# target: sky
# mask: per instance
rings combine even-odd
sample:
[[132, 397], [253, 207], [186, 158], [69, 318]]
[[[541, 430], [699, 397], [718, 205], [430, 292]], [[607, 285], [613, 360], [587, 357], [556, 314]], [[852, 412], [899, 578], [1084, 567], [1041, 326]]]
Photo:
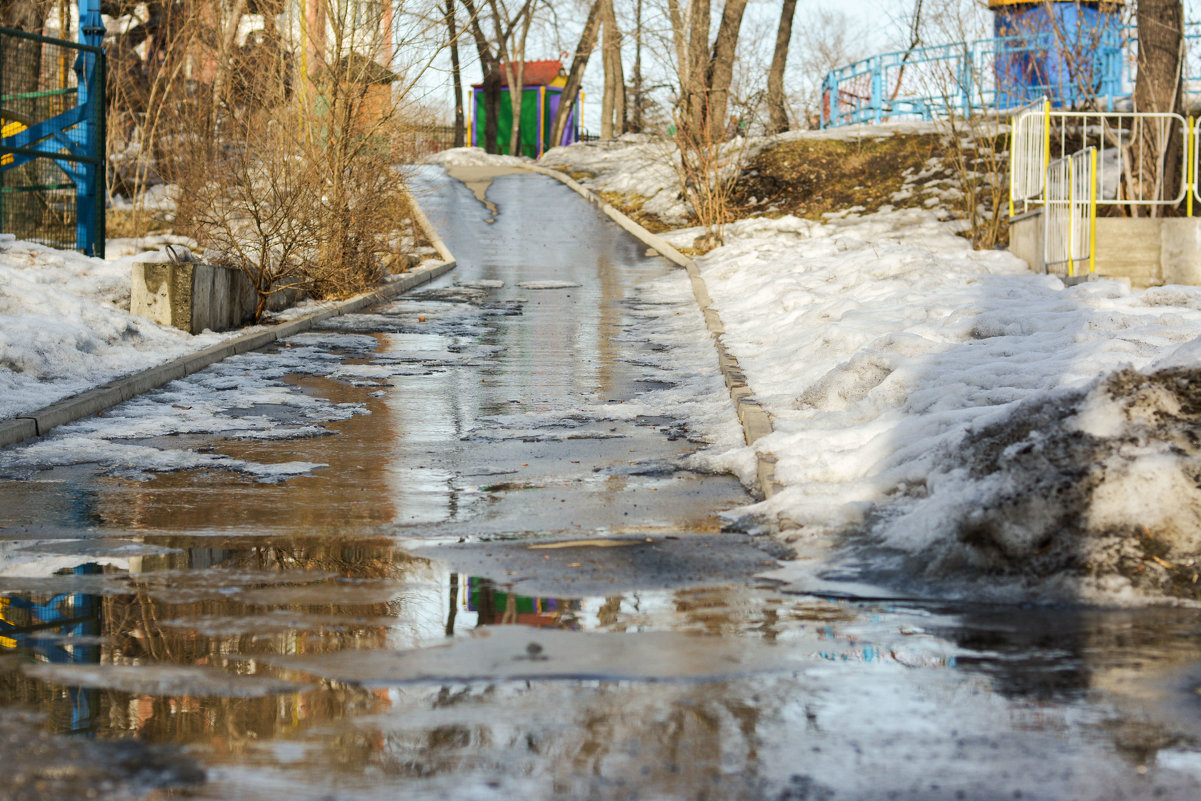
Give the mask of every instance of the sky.
[[[904, 48], [908, 38], [907, 26], [914, 0], [809, 0], [798, 3], [785, 88], [799, 100], [817, 95], [822, 75], [831, 64], [817, 64], [819, 47], [827, 46], [844, 53], [833, 65], [846, 64], [871, 55]], [[747, 80], [761, 85], [775, 37], [779, 0], [751, 0], [744, 20], [739, 54]], [[973, 17], [965, 26], [977, 36], [989, 36], [991, 19], [981, 2], [973, 0], [924, 0], [925, 44], [939, 44], [963, 39], [949, 31], [964, 28], [964, 23], [948, 22], [956, 18]], [[548, 23], [531, 31], [527, 59], [558, 58], [560, 51], [574, 48], [587, 6], [585, 0], [557, 0], [558, 27]], [[647, 39], [644, 61], [645, 83], [652, 85], [670, 82], [662, 60], [671, 51], [659, 0], [644, 0], [644, 29]], [[448, 52], [442, 51], [419, 82], [413, 94], [451, 121], [453, 105]], [[584, 77], [584, 128], [599, 133], [600, 101], [604, 78], [595, 52]], [[619, 21], [626, 32], [624, 58], [627, 83], [633, 80], [633, 0], [617, 0]], [[465, 39], [460, 49], [465, 85], [480, 82], [481, 76], [473, 45]], [[1201, 20], [1201, 0], [1185, 2], [1187, 19]], [[670, 102], [666, 90], [656, 93], [660, 102]], [[720, 3], [715, 3], [714, 27], [720, 16]]]
[[[888, 0], [873, 2], [866, 0], [823, 1], [798, 3], [794, 25], [788, 85], [792, 87], [803, 81], [800, 61], [804, 44], [809, 37], [817, 36], [822, 25], [821, 12], [845, 15], [848, 41], [855, 43], [849, 61], [872, 54], [878, 49], [892, 49], [889, 42], [899, 42], [904, 35], [902, 19], [910, 5], [909, 0]], [[586, 11], [585, 0], [561, 3], [558, 31], [549, 26], [531, 31], [526, 59], [558, 58], [560, 51], [574, 48]], [[779, 11], [779, 0], [752, 0], [744, 18], [740, 48], [754, 47], [765, 71], [774, 41]], [[647, 38], [644, 54], [644, 81], [650, 85], [667, 83], [660, 56], [670, 52], [662, 14], [653, 10], [662, 3], [645, 0], [644, 27]], [[416, 88], [415, 94], [435, 109], [448, 109], [446, 122], [453, 116], [449, 53], [442, 51]], [[598, 133], [603, 75], [598, 54], [594, 53], [584, 76], [584, 120], [586, 128]], [[624, 59], [627, 83], [633, 79], [633, 3], [629, 0], [617, 0], [619, 14], [628, 18], [622, 25], [626, 32]], [[465, 87], [483, 80], [471, 40], [463, 39], [460, 49]], [[719, 6], [712, 19], [715, 27], [720, 17]], [[659, 92], [660, 99], [667, 99], [667, 93]]]

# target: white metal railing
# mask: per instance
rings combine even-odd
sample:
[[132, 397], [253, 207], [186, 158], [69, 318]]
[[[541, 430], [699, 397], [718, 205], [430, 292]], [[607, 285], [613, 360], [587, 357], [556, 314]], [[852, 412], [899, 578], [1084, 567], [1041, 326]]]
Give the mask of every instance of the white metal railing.
[[1024, 106], [1013, 115], [1011, 126], [1010, 157], [1010, 217], [1016, 213], [1016, 204], [1021, 203], [1024, 211], [1030, 203], [1041, 197], [1046, 175], [1050, 104], [1049, 99]]
[[[1099, 112], [1051, 110], [1047, 102], [1040, 109], [1027, 107], [1014, 117], [1010, 156], [1010, 215], [1045, 203], [1047, 169], [1052, 159], [1060, 159], [1080, 150], [1095, 148], [1097, 152], [1097, 204], [1132, 207], [1175, 206], [1194, 194], [1201, 198], [1197, 177], [1197, 135], [1191, 119], [1175, 113]], [[1163, 175], [1164, 171], [1158, 161], [1167, 157], [1180, 160], [1174, 185], [1165, 187], [1140, 180], [1143, 175]], [[1170, 141], [1179, 136], [1179, 148], [1173, 148]]]
[[1090, 147], [1067, 156], [1051, 161], [1046, 167], [1043, 223], [1044, 227], [1044, 262], [1048, 270], [1054, 266], [1065, 265], [1068, 276], [1074, 276], [1085, 264], [1090, 275], [1095, 271], [1095, 225], [1098, 200], [1098, 150], [1094, 147]]

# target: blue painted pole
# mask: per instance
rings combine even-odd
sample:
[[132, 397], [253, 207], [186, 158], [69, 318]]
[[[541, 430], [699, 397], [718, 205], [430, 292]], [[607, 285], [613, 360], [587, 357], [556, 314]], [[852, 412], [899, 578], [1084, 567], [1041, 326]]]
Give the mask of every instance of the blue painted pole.
[[[104, 186], [106, 149], [104, 116], [105, 110], [104, 60], [93, 51], [82, 51], [76, 62], [79, 105], [90, 108], [80, 126], [87, 153], [97, 163], [82, 163], [81, 178], [76, 180], [77, 247], [87, 255], [103, 258], [105, 247], [105, 191]], [[79, 0], [80, 43], [97, 48], [102, 47], [105, 31], [99, 0]]]
[[877, 56], [872, 59], [871, 66], [871, 104], [874, 122], [878, 124], [883, 121], [883, 60], [881, 56]]

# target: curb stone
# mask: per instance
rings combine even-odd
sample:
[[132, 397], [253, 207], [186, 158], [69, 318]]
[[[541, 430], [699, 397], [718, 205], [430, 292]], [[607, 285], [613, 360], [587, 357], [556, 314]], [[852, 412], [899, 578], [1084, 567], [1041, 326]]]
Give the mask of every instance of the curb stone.
[[180, 356], [168, 362], [122, 378], [59, 401], [41, 409], [8, 420], [0, 421], [0, 447], [17, 444], [46, 434], [55, 427], [101, 412], [135, 396], [196, 372], [228, 357], [260, 348], [266, 345], [312, 329], [314, 325], [334, 316], [354, 313], [377, 302], [390, 299], [455, 269], [456, 262], [451, 258], [403, 275], [399, 279], [293, 320], [274, 325], [265, 330], [242, 335], [207, 348]]
[[[717, 350], [718, 362], [744, 432], [745, 440], [749, 446], [773, 431], [772, 419], [755, 398], [735, 357], [728, 350], [723, 341], [725, 328], [694, 260], [681, 253], [662, 238], [652, 233], [570, 177], [556, 170], [538, 165], [521, 165], [527, 170], [557, 180], [587, 199], [626, 231], [669, 260], [687, 271], [693, 291]], [[758, 483], [764, 497], [771, 498], [781, 487], [775, 480], [775, 457], [756, 451]]]

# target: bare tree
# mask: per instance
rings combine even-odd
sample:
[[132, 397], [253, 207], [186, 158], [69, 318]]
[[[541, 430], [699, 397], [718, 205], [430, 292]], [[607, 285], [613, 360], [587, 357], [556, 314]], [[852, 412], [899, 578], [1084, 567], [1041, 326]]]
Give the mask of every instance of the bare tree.
[[734, 61], [742, 21], [748, 0], [726, 0], [707, 69], [706, 78], [708, 101], [705, 106], [707, 122], [712, 136], [725, 129]]
[[741, 22], [748, 0], [726, 0], [717, 33], [711, 50], [709, 44], [710, 0], [692, 0], [687, 10], [687, 25], [678, 0], [668, 0], [679, 74], [680, 88], [675, 116], [675, 140], [679, 153], [677, 167], [684, 195], [706, 232], [698, 246], [709, 247], [722, 243], [723, 225], [728, 221], [729, 201], [745, 152], [740, 145], [724, 146], [725, 123]]
[[483, 88], [485, 112], [484, 117], [484, 148], [488, 154], [498, 154], [498, 122], [502, 84], [500, 64], [492, 44], [483, 32], [479, 9], [475, 5], [474, 0], [462, 0], [469, 15], [469, 25], [476, 47], [483, 76]]
[[[1181, 0], [1138, 0], [1136, 13], [1138, 32], [1138, 65], [1134, 95], [1134, 111], [1152, 113], [1178, 113], [1183, 109], [1184, 15]], [[1177, 125], [1143, 125], [1141, 135], [1131, 142], [1128, 163], [1136, 173], [1128, 178], [1138, 192], [1132, 196], [1148, 199], [1164, 199], [1183, 178], [1180, 174], [1180, 131]], [[1151, 207], [1152, 214], [1159, 210]]]
[[644, 125], [644, 113], [646, 106], [646, 100], [644, 94], [644, 79], [642, 67], [643, 32], [643, 0], [635, 0], [635, 9], [634, 33], [635, 39], [635, 58], [634, 62], [632, 115], [627, 129], [636, 132], [642, 132]]
[[502, 69], [509, 87], [509, 97], [512, 121], [510, 130], [509, 155], [520, 155], [521, 121], [524, 93], [525, 48], [533, 13], [533, 0], [524, 0], [515, 15], [509, 16], [508, 9], [496, 0], [488, 0], [492, 9], [496, 42]]
[[784, 89], [784, 76], [792, 32], [792, 24], [796, 7], [796, 0], [783, 0], [773, 56], [767, 79], [767, 104], [769, 115], [769, 130], [773, 133], [779, 133], [788, 130], [789, 124]]
[[602, 99], [601, 138], [610, 138], [625, 132], [625, 87], [621, 51], [621, 33], [618, 27], [614, 4], [614, 0], [602, 0], [601, 9], [603, 28], [602, 52], [604, 71], [604, 85]]
[[458, 34], [456, 30], [456, 12], [454, 0], [446, 0], [446, 21], [450, 51], [451, 66], [453, 89], [455, 97], [454, 136], [453, 146], [457, 148], [465, 146], [465, 125], [461, 76], [458, 46]]
[[556, 146], [562, 142], [567, 123], [581, 86], [585, 68], [591, 54], [596, 45], [600, 19], [600, 9], [602, 0], [593, 0], [578, 44], [575, 50], [565, 86], [560, 97], [560, 102], [551, 128], [551, 145]]

